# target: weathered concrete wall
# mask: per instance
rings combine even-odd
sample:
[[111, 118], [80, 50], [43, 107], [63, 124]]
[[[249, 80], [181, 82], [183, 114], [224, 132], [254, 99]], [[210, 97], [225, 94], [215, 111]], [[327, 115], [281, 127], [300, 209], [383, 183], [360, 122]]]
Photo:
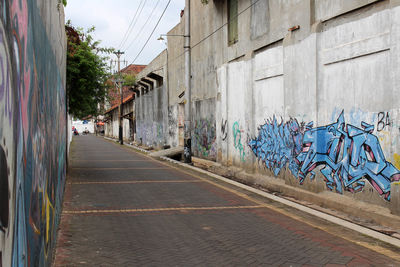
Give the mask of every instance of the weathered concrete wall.
[[176, 137], [172, 131], [170, 131], [170, 123], [174, 122], [169, 120], [172, 116], [173, 109], [169, 110], [168, 77], [167, 67], [168, 55], [168, 51], [165, 50], [142, 70], [137, 76], [137, 88], [140, 92], [140, 94], [136, 94], [135, 102], [136, 126], [136, 142], [148, 146], [156, 148], [161, 148], [167, 144], [171, 144]]
[[216, 110], [215, 98], [211, 98], [200, 101], [194, 101], [193, 106], [194, 106], [193, 119], [192, 149], [192, 152], [194, 156], [207, 158], [212, 160], [216, 160], [217, 152], [216, 145], [217, 147], [216, 138], [216, 122], [215, 118]]
[[115, 138], [119, 138], [119, 112], [118, 108], [116, 109], [114, 109], [106, 114], [107, 119], [108, 119], [104, 126], [105, 134], [106, 137]]
[[[329, 190], [348, 195], [354, 198], [388, 207], [394, 212], [399, 209], [398, 195], [390, 195], [392, 187], [397, 186], [400, 176], [399, 151], [399, 107], [396, 82], [399, 82], [398, 62], [399, 54], [398, 45], [399, 39], [397, 14], [400, 8], [391, 1], [346, 1], [330, 2], [330, 8], [326, 8], [326, 1], [283, 1], [268, 1], [268, 9], [271, 15], [267, 16], [259, 10], [252, 9], [251, 16], [242, 16], [243, 36], [239, 30], [239, 42], [225, 49], [238, 51], [245, 56], [231, 62], [230, 52], [226, 53], [225, 63], [217, 69], [218, 96], [216, 125], [217, 133], [216, 139], [217, 159], [224, 164], [239, 166], [250, 172], [255, 172], [283, 179], [285, 183], [315, 192]], [[286, 34], [282, 41], [264, 43], [264, 47], [253, 50], [245, 47], [255, 47], [259, 41], [252, 41], [251, 33], [259, 39], [275, 40], [277, 27], [262, 30], [254, 21], [267, 20], [270, 27], [274, 22], [274, 17], [282, 17], [286, 26], [300, 25], [300, 29]], [[304, 18], [290, 15], [296, 10]], [[273, 9], [282, 11], [278, 14], [272, 13]], [[316, 19], [325, 21], [312, 23]], [[203, 65], [209, 64], [204, 60]]]
[[184, 29], [183, 22], [181, 19], [181, 23], [177, 24], [174, 28], [170, 30], [167, 34], [172, 36], [166, 38], [168, 39], [167, 46], [168, 47], [166, 51], [168, 56], [167, 59], [168, 75], [168, 79], [166, 83], [169, 89], [168, 91], [169, 105], [171, 106], [175, 106], [179, 103], [182, 102], [182, 98], [179, 98], [179, 96], [185, 89], [185, 78], [184, 74], [185, 72], [183, 51], [184, 41], [184, 37], [174, 35], [184, 35]]
[[127, 117], [124, 117], [123, 122], [123, 136], [124, 140], [129, 141], [133, 141], [134, 136], [134, 132], [133, 117], [135, 105], [133, 100], [131, 100], [124, 103], [123, 108], [123, 112], [124, 116], [125, 116], [132, 113], [132, 118], [131, 116]]
[[[107, 121], [104, 125], [104, 130], [106, 138], [107, 137], [118, 139], [119, 137], [119, 119], [120, 115], [119, 110], [118, 106], [111, 110], [106, 113]], [[130, 118], [124, 117], [123, 121], [123, 140], [129, 141], [133, 141], [134, 135], [134, 125]], [[123, 115], [132, 114], [134, 116], [134, 112], [135, 106], [134, 102], [129, 96], [124, 101], [122, 108], [123, 108]]]
[[57, 1], [38, 0], [34, 1], [20, 0], [0, 1], [0, 69], [1, 73], [0, 88], [0, 266], [43, 266], [50, 265], [52, 258], [52, 249], [56, 240], [56, 230], [59, 222], [66, 170], [67, 130], [65, 85], [66, 55], [63, 6], [58, 7]]
[[166, 96], [166, 89], [163, 86], [155, 88], [148, 93], [138, 98], [139, 101], [136, 102], [137, 109], [136, 113], [137, 141], [138, 142], [145, 145], [158, 148], [162, 147], [167, 144], [166, 138], [167, 128], [167, 115], [165, 111], [167, 110], [167, 106], [165, 102]]
[[[400, 106], [399, 93], [400, 73], [399, 69], [400, 53], [400, 0], [377, 1], [371, 0], [341, 1], [298, 0], [290, 1], [248, 0], [238, 1], [238, 11], [242, 12], [238, 18], [238, 42], [228, 46], [226, 26], [220, 27], [227, 23], [227, 1], [208, 1], [208, 4], [192, 0], [191, 13], [192, 90], [193, 116], [192, 149], [195, 156], [217, 161], [225, 165], [240, 167], [249, 173], [264, 174], [266, 179], [281, 179], [285, 184], [316, 192], [334, 191], [364, 201], [390, 208], [392, 212], [400, 214], [400, 195], [392, 189], [399, 186], [400, 170], [399, 142]], [[168, 37], [167, 64], [161, 64], [158, 57], [151, 65], [153, 70], [162, 65], [168, 93], [167, 120], [158, 120], [157, 125], [162, 121], [166, 145], [182, 145], [183, 135], [183, 112], [184, 72], [183, 37]], [[149, 142], [157, 143], [154, 114], [156, 107], [151, 110], [144, 108], [154, 106], [155, 100], [145, 103], [146, 93], [140, 103], [143, 134], [149, 129], [153, 136], [148, 138]], [[168, 34], [183, 35], [183, 21]], [[150, 92], [149, 99], [154, 99], [155, 94]], [[146, 76], [152, 71], [148, 71], [141, 76]]]

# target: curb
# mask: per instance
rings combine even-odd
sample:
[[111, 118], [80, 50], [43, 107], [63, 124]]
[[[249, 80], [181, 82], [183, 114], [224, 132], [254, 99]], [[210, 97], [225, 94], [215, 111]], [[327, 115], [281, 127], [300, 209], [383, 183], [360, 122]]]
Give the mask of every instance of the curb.
[[[311, 208], [300, 204], [295, 202], [260, 190], [235, 181], [197, 167], [192, 166], [172, 159], [164, 156], [158, 157], [158, 158], [176, 165], [202, 173], [219, 180], [264, 197], [274, 201], [296, 209], [309, 214], [325, 220], [338, 225], [360, 233], [384, 242], [400, 248], [400, 239], [395, 238], [374, 230], [354, 223], [334, 216]], [[128, 144], [123, 144], [148, 155], [151, 152], [136, 146]], [[112, 141], [116, 140], [108, 137], [104, 137], [104, 138]]]
[[381, 233], [377, 231], [367, 228], [343, 219], [333, 216], [311, 208], [302, 205], [297, 203], [257, 189], [232, 180], [199, 168], [188, 165], [172, 159], [167, 157], [160, 157], [160, 159], [167, 161], [180, 166], [202, 173], [224, 182], [233, 185], [264, 197], [269, 199], [275, 201], [317, 217], [360, 233], [400, 248], [400, 239], [395, 238]]
[[[123, 145], [130, 147], [143, 153], [148, 154], [151, 152], [149, 151], [148, 151], [139, 147], [138, 147], [134, 145], [124, 143]], [[118, 140], [108, 137], [106, 137], [104, 136], [103, 138], [110, 141], [117, 142], [118, 142]]]
[[134, 145], [128, 144], [123, 144], [125, 145], [141, 152], [146, 154], [150, 154], [150, 151], [148, 151], [139, 147], [138, 147]]

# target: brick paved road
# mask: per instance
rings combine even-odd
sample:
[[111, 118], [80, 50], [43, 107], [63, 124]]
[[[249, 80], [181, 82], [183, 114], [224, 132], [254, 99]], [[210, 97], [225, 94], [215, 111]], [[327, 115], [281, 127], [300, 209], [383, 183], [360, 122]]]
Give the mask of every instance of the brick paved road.
[[396, 249], [340, 227], [250, 194], [206, 177], [178, 170], [160, 162], [151, 159], [130, 149], [94, 136], [79, 136], [74, 138], [71, 155], [71, 163], [68, 176], [55, 262], [57, 266], [249, 266], [400, 266], [394, 259], [400, 252]]

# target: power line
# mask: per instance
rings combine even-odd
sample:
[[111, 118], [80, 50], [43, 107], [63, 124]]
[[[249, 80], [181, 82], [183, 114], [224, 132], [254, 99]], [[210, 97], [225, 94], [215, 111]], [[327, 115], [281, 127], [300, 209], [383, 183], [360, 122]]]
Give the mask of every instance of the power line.
[[130, 27], [131, 29], [132, 24], [135, 19], [138, 12], [143, 1], [144, 0], [141, 0], [141, 2], [139, 4], [138, 8], [137, 8], [134, 16], [133, 16], [131, 21], [122, 39], [121, 40], [121, 41], [118, 47], [122, 48], [121, 47], [121, 46], [126, 36], [129, 31]]
[[[123, 44], [124, 45], [133, 29], [134, 25], [135, 26], [138, 19], [140, 15], [147, 0], [141, 0], [141, 1], [135, 13], [135, 14], [132, 19], [126, 32], [125, 33], [123, 38], [120, 43], [119, 47], [122, 48]], [[142, 4], [143, 2], [143, 6]]]
[[[197, 46], [209, 38], [214, 34], [220, 30], [225, 26], [235, 19], [240, 15], [259, 2], [261, 0], [256, 0], [256, 1], [246, 8], [237, 14], [237, 15], [230, 19], [230, 20], [219, 27], [211, 33], [192, 46], [191, 45], [191, 49]], [[183, 52], [169, 61], [170, 62], [172, 62], [176, 60], [184, 55], [184, 52]], [[162, 69], [168, 65], [166, 64], [161, 65], [161, 66], [154, 70], [152, 71], [157, 71]]]
[[211, 33], [202, 39], [197, 43], [192, 46], [191, 48], [193, 48], [195, 47], [210, 37], [218, 31], [222, 29], [225, 26], [235, 19], [240, 15], [246, 11], [260, 1], [261, 0], [256, 0], [256, 1], [246, 8], [240, 12], [228, 21], [215, 30]]
[[172, 0], [169, 0], [160, 17], [148, 38], [143, 46], [132, 62], [131, 64], [133, 64], [140, 55], [142, 51], [143, 51], [146, 46], [148, 42], [152, 36], [154, 32], [162, 18], [171, 1]]
[[138, 21], [138, 19], [139, 19], [142, 12], [146, 4], [147, 0], [144, 0], [143, 4], [134, 23], [125, 39], [124, 43], [121, 45], [124, 46], [126, 42], [129, 38], [129, 37], [133, 30], [135, 26]]
[[152, 16], [154, 12], [160, 1], [161, 0], [158, 0], [156, 4], [145, 22], [140, 30], [133, 39], [132, 41], [125, 50], [128, 50], [135, 41], [140, 34], [143, 30], [146, 25]]

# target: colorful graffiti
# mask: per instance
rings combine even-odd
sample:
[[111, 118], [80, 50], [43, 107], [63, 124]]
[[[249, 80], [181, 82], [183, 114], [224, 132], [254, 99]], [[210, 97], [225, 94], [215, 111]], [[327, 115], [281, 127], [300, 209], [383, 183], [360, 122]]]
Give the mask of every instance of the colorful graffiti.
[[267, 168], [271, 169], [277, 176], [283, 168], [287, 168], [302, 184], [309, 173], [312, 180], [315, 176], [314, 168], [322, 164], [321, 172], [326, 183], [327, 188], [341, 193], [345, 190], [352, 192], [357, 192], [363, 190], [366, 179], [384, 199], [390, 201], [390, 182], [400, 180], [400, 171], [386, 160], [378, 138], [373, 134], [374, 126], [361, 121], [361, 128], [345, 123], [343, 110], [335, 123], [324, 126], [313, 128], [313, 123], [298, 123], [295, 118], [285, 122], [278, 123], [275, 117], [259, 127], [259, 137], [250, 140], [248, 144], [257, 158], [263, 162]]
[[[40, 4], [49, 6], [54, 14], [46, 18], [42, 17], [36, 1], [18, 0], [0, 1], [0, 63], [0, 225], [0, 266], [45, 266], [50, 264], [60, 212], [66, 172], [66, 134], [65, 69], [65, 51], [64, 42], [63, 25], [51, 22], [51, 16], [58, 21], [57, 2], [44, 1]], [[58, 30], [59, 32], [47, 32], [45, 28]], [[45, 27], [48, 23], [53, 23], [52, 27]]]
[[400, 168], [400, 155], [396, 153], [394, 153], [393, 156], [394, 162], [393, 162], [395, 167], [398, 168]]
[[159, 146], [164, 145], [165, 141], [164, 140], [165, 138], [163, 128], [161, 123], [159, 123], [151, 121], [150, 122], [142, 120], [137, 120], [137, 126], [136, 124], [137, 130], [137, 136], [138, 140], [141, 140], [142, 144], [147, 145], [145, 146], [155, 147]]
[[273, 170], [275, 177], [279, 174], [281, 170], [287, 166], [296, 177], [298, 176], [298, 164], [295, 157], [302, 151], [302, 141], [304, 133], [304, 123], [300, 123], [300, 125], [296, 119], [291, 119], [288, 121], [279, 123], [274, 115], [273, 119], [268, 119], [265, 124], [259, 127], [259, 134], [258, 138], [249, 141], [249, 145], [253, 152], [269, 169]]
[[240, 159], [242, 162], [245, 162], [245, 154], [244, 147], [241, 140], [242, 140], [242, 134], [243, 130], [241, 130], [238, 122], [235, 122], [232, 127], [233, 138], [234, 144], [234, 148], [239, 151]]
[[227, 120], [222, 119], [221, 124], [221, 135], [222, 141], [225, 141], [226, 140], [228, 135]]
[[216, 156], [215, 146], [216, 134], [216, 125], [214, 119], [199, 119], [194, 121], [194, 132], [192, 140], [193, 142], [193, 152], [205, 157], [210, 157], [212, 158]]

